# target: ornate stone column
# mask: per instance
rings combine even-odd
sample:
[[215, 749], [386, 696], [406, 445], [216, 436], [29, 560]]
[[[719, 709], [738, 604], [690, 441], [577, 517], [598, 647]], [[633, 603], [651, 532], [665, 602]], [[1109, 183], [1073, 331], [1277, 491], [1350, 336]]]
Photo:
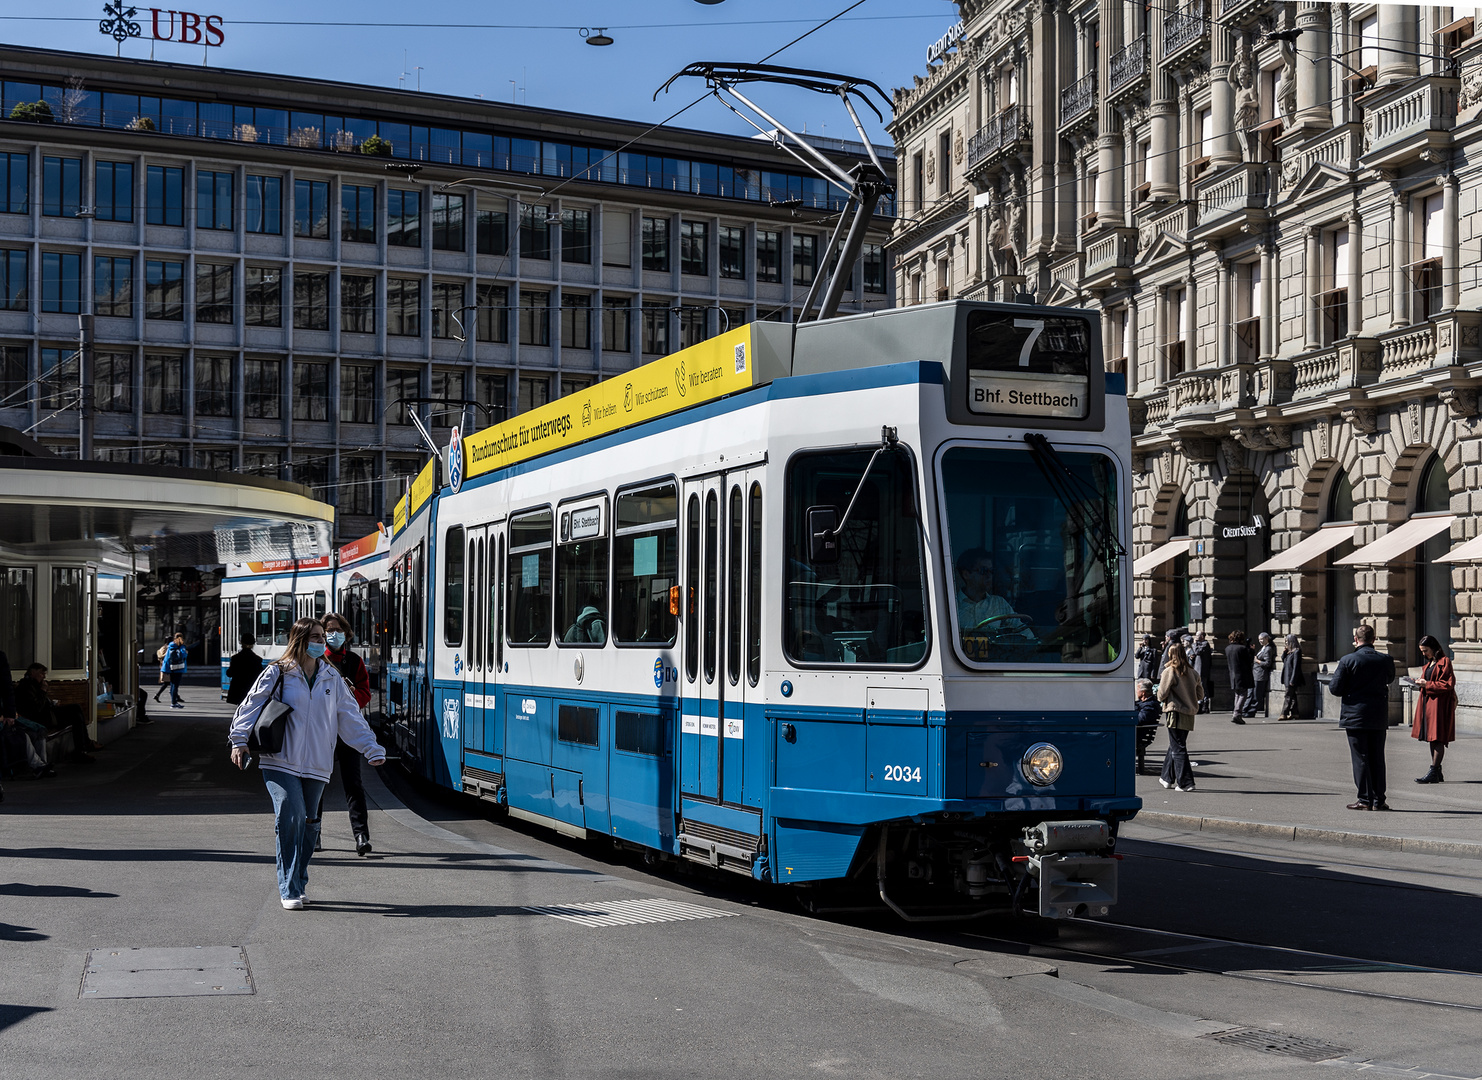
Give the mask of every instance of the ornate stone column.
[[1443, 178], [1442, 265], [1442, 310], [1455, 310], [1458, 305], [1459, 293], [1458, 237], [1459, 230], [1458, 211], [1459, 198], [1458, 183], [1455, 173], [1449, 173]]
[[1126, 369], [1127, 391], [1130, 396], [1135, 395], [1139, 387], [1138, 324], [1139, 303], [1137, 296], [1129, 297], [1127, 308], [1127, 327], [1126, 336], [1130, 344], [1126, 357], [1127, 362]]
[[1321, 344], [1320, 323], [1320, 312], [1318, 298], [1321, 264], [1320, 227], [1309, 226], [1307, 230], [1304, 269], [1304, 275], [1307, 285], [1305, 292], [1304, 349], [1316, 349]]
[[1168, 289], [1168, 285], [1166, 283], [1155, 286], [1154, 305], [1154, 377], [1156, 385], [1160, 387], [1167, 383], [1169, 376], [1167, 359]]
[[1178, 118], [1178, 108], [1176, 99], [1169, 98], [1153, 102], [1150, 111], [1151, 148], [1148, 168], [1151, 198], [1173, 200], [1179, 197], [1178, 174], [1178, 143], [1176, 127]]
[[1389, 256], [1390, 272], [1390, 324], [1392, 328], [1408, 325], [1409, 294], [1405, 265], [1409, 262], [1410, 243], [1406, 234], [1407, 224], [1406, 197], [1397, 191], [1391, 191], [1391, 226]]
[[1377, 6], [1379, 46], [1377, 84], [1383, 85], [1404, 80], [1418, 75], [1416, 52], [1418, 7], [1396, 3], [1382, 3]]
[[1279, 283], [1276, 277], [1276, 250], [1274, 241], [1269, 238], [1260, 246], [1261, 284], [1260, 329], [1260, 353], [1262, 359], [1274, 356], [1280, 348], [1280, 340], [1277, 330], [1277, 313], [1279, 309]]
[[1296, 78], [1297, 109], [1296, 127], [1327, 130], [1332, 125], [1330, 57], [1331, 53], [1330, 16], [1331, 6], [1325, 3], [1302, 2], [1299, 6], [1296, 24], [1302, 29]]
[[1348, 236], [1349, 279], [1347, 283], [1349, 294], [1348, 316], [1350, 335], [1362, 336], [1364, 324], [1364, 298], [1362, 286], [1362, 252], [1363, 238], [1360, 213], [1356, 209], [1347, 216]]
[[1241, 162], [1241, 155], [1234, 127], [1234, 89], [1230, 81], [1230, 72], [1233, 59], [1234, 39], [1230, 32], [1220, 22], [1211, 26], [1211, 44], [1210, 95], [1213, 135], [1211, 151], [1212, 168], [1219, 168]]
[[1216, 271], [1217, 275], [1216, 333], [1216, 360], [1219, 367], [1223, 368], [1232, 362], [1231, 351], [1231, 339], [1234, 321], [1233, 295], [1231, 265], [1227, 259], [1217, 253]]

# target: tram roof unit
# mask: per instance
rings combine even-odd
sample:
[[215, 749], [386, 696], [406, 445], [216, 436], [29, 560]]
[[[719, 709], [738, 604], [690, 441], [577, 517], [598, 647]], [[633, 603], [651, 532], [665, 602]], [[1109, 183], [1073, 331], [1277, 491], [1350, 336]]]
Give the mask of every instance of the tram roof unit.
[[[460, 471], [455, 488], [467, 480], [787, 378], [873, 368], [908, 362], [940, 365], [953, 423], [1100, 430], [1105, 422], [1105, 394], [1125, 394], [1120, 378], [1109, 379], [1104, 375], [1094, 311], [956, 300], [854, 315], [799, 325], [755, 321], [465, 437], [450, 445], [442, 463], [430, 459], [394, 507], [392, 536], [399, 534], [434, 494], [440, 468], [446, 485]], [[1082, 416], [983, 414], [969, 408], [966, 396], [975, 376], [969, 373], [969, 318], [984, 311], [1008, 326], [1052, 320], [1084, 322], [1086, 405]], [[1022, 351], [1026, 362], [1035, 339], [1026, 332]]]

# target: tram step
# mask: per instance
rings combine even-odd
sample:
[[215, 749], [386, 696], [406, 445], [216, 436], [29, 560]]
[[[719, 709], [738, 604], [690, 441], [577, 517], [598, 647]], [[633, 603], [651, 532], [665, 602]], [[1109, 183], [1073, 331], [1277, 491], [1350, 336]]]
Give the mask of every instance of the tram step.
[[485, 770], [466, 765], [462, 769], [463, 779], [462, 786], [464, 792], [495, 801], [499, 801], [499, 796], [505, 785], [504, 773]]
[[764, 845], [764, 838], [704, 822], [682, 819], [680, 833], [678, 837], [681, 855], [691, 860], [704, 863], [714, 867], [751, 875], [753, 862]]

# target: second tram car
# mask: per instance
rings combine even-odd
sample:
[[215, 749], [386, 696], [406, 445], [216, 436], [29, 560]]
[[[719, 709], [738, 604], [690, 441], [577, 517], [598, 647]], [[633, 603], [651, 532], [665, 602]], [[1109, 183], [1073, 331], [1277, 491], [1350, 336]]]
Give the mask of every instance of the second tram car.
[[255, 640], [255, 650], [269, 663], [282, 657], [292, 623], [299, 617], [321, 617], [329, 610], [341, 611], [352, 624], [350, 647], [366, 662], [374, 689], [380, 689], [383, 681], [384, 593], [390, 544], [388, 533], [380, 530], [318, 558], [229, 564], [221, 588], [221, 691], [224, 696], [228, 688], [227, 670], [232, 656], [240, 649], [242, 636], [249, 633]]
[[513, 815], [576, 836], [592, 836], [811, 889], [864, 883], [903, 918], [935, 918], [1011, 907], [1051, 917], [1106, 914], [1116, 898], [1115, 833], [1142, 805], [1134, 792], [1128, 556], [1130, 432], [1122, 377], [1103, 372], [1097, 314], [1062, 308], [951, 302], [794, 326], [753, 323], [449, 445], [445, 462], [431, 462], [397, 507], [389, 564], [389, 705], [394, 737], [408, 766], [434, 782], [499, 802]]

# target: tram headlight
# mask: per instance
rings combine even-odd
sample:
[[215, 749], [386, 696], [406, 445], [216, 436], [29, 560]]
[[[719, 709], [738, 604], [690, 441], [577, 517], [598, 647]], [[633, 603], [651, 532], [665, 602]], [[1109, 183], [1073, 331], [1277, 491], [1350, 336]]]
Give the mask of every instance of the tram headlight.
[[1053, 784], [1061, 774], [1063, 767], [1063, 758], [1061, 752], [1050, 743], [1038, 743], [1028, 749], [1021, 760], [1021, 771], [1026, 780], [1038, 786], [1045, 786]]

